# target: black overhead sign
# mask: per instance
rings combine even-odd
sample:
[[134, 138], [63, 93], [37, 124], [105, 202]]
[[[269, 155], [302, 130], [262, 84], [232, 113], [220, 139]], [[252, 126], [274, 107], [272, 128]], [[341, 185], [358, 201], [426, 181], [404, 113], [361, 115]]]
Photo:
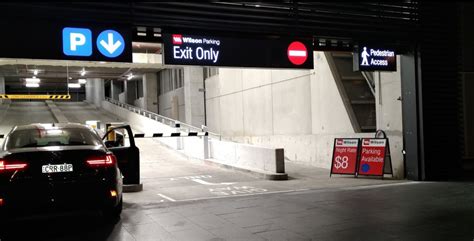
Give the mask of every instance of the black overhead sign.
[[289, 68], [313, 69], [313, 60], [312, 41], [300, 39], [259, 39], [237, 38], [196, 35], [192, 35], [181, 33], [162, 33], [164, 48], [164, 63], [170, 65], [222, 66], [237, 67]]
[[354, 65], [356, 70], [363, 71], [396, 71], [397, 69], [396, 57], [396, 53], [394, 49], [388, 48], [380, 48], [368, 45], [359, 45], [358, 53], [354, 55]]
[[86, 24], [32, 23], [17, 23], [13, 24], [5, 23], [0, 23], [1, 28], [3, 33], [0, 48], [0, 58], [18, 58], [41, 59], [70, 60], [102, 61], [119, 62], [132, 62], [131, 37], [131, 28], [120, 26], [106, 26]]

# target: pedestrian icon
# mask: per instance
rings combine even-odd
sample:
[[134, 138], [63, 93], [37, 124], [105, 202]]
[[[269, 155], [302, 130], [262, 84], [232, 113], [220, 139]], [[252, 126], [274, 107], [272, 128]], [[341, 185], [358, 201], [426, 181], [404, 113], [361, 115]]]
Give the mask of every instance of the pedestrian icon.
[[85, 28], [73, 28], [67, 27], [62, 30], [63, 40], [63, 53], [68, 56], [92, 56], [92, 34], [90, 30]]
[[123, 53], [125, 47], [125, 43], [123, 37], [117, 32], [113, 30], [106, 30], [102, 32], [101, 32], [97, 38], [97, 47], [100, 53], [107, 57], [112, 58], [116, 57]]
[[361, 65], [364, 66], [369, 66], [368, 58], [370, 55], [369, 53], [368, 55], [367, 48], [365, 47], [363, 47], [364, 50], [361, 55], [362, 59], [362, 61]]

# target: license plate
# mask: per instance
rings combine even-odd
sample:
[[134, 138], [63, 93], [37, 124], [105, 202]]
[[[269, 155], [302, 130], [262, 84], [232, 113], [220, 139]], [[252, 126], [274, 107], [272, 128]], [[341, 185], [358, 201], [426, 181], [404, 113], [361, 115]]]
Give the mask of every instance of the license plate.
[[58, 164], [56, 165], [43, 165], [42, 168], [42, 173], [58, 173], [69, 172], [73, 172], [73, 165], [71, 164]]

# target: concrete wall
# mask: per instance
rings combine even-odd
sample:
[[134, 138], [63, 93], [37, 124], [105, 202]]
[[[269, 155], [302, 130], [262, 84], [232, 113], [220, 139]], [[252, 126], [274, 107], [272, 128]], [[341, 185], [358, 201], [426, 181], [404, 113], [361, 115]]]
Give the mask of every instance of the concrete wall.
[[127, 93], [125, 92], [123, 92], [119, 94], [118, 97], [119, 102], [123, 103], [127, 103]]
[[145, 99], [144, 97], [140, 97], [139, 99], [134, 100], [134, 104], [133, 105], [140, 108], [145, 109], [146, 109]]
[[143, 75], [143, 89], [144, 99], [143, 108], [149, 111], [156, 113], [158, 113], [158, 86], [157, 77], [156, 73], [147, 73]]
[[199, 91], [199, 89], [203, 88], [203, 71], [202, 67], [184, 67], [184, 99], [185, 121], [183, 122], [199, 127], [204, 124], [204, 93]]
[[207, 97], [206, 101], [208, 124], [211, 131], [220, 133], [225, 136], [245, 136], [268, 135], [301, 134], [311, 134], [311, 107], [310, 78], [311, 72], [307, 70], [275, 70], [253, 69], [241, 69], [219, 68], [219, 75], [206, 79]]
[[[281, 151], [270, 148], [266, 148], [216, 140], [212, 140], [207, 146], [210, 156], [210, 160], [218, 163], [262, 173], [284, 173], [285, 170]], [[129, 123], [134, 131], [144, 133], [148, 137], [153, 133], [167, 133], [176, 132], [176, 129], [151, 119], [125, 109], [103, 100], [102, 107], [104, 110], [114, 114]], [[155, 139], [172, 149], [179, 150], [184, 154], [192, 158], [205, 159], [204, 152], [204, 137], [169, 137]]]
[[315, 52], [314, 57], [314, 61], [315, 65], [314, 70], [315, 74], [311, 76], [311, 108], [312, 130], [312, 134], [322, 134], [347, 133], [352, 134], [354, 131], [342, 99], [340, 95], [334, 78], [331, 71], [327, 60], [323, 52]]
[[185, 109], [184, 92], [184, 88], [179, 88], [159, 96], [159, 114], [171, 118], [176, 119], [182, 122], [186, 122]]
[[[326, 58], [323, 52], [315, 52], [314, 58], [315, 66], [313, 70], [280, 70], [220, 68], [219, 74], [206, 79], [207, 97], [206, 101], [208, 124], [210, 131], [220, 133], [226, 139], [239, 142], [274, 148], [284, 148], [286, 161], [298, 162], [324, 168], [329, 168], [331, 163], [332, 149], [334, 138], [343, 137], [373, 137], [374, 133], [355, 133], [331, 72]], [[395, 176], [403, 179], [403, 172], [401, 110], [400, 101], [396, 100], [400, 94], [400, 72], [394, 73], [381, 73], [381, 79], [382, 85], [381, 94], [375, 98], [382, 98], [381, 105], [377, 100], [377, 116], [381, 116], [379, 121], [380, 127], [389, 133]]]

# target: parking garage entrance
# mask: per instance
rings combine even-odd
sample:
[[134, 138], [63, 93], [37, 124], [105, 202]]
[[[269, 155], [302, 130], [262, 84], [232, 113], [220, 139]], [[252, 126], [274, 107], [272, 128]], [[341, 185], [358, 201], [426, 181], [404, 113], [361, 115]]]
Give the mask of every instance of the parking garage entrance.
[[[334, 40], [308, 37], [245, 37], [177, 31], [160, 33], [161, 41], [137, 38], [126, 28], [92, 27], [72, 25], [58, 27], [53, 25], [48, 31], [58, 33], [51, 54], [42, 52], [28, 58], [13, 58], [10, 51], [0, 63], [5, 95], [69, 95], [67, 100], [54, 100], [56, 106], [46, 102], [37, 102], [28, 97], [23, 100], [4, 100], [7, 116], [21, 117], [23, 122], [52, 122], [62, 120], [84, 123], [89, 120], [130, 123], [135, 133], [152, 138], [171, 136], [153, 141], [195, 159], [211, 160], [220, 165], [250, 170], [271, 179], [280, 179], [292, 174], [284, 167], [292, 164], [327, 169], [331, 166], [332, 146], [335, 138], [355, 138], [372, 137], [377, 129], [385, 130], [390, 139], [395, 180], [406, 177], [403, 152], [404, 144], [402, 117], [402, 69], [411, 62], [396, 54], [393, 48], [343, 41], [334, 49], [328, 47]], [[33, 106], [40, 108], [37, 112], [44, 114], [44, 110], [58, 107], [66, 118], [58, 117], [54, 113], [37, 118], [26, 118]], [[4, 118], [5, 125], [20, 122]], [[28, 57], [23, 50], [18, 57]]]

